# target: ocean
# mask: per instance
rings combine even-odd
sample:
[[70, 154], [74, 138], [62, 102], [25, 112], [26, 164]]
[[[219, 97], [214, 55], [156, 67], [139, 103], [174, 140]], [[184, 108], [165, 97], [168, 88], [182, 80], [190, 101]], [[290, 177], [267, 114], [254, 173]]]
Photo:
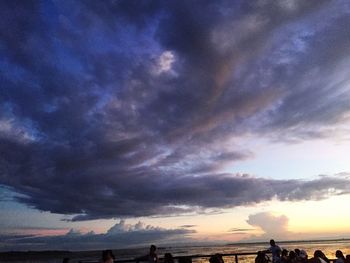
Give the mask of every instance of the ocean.
[[[260, 243], [238, 244], [194, 246], [189, 245], [183, 246], [159, 246], [157, 252], [160, 258], [163, 257], [164, 253], [170, 253], [174, 256], [207, 255], [218, 253], [227, 254], [232, 253], [255, 252], [266, 249], [269, 247], [268, 241], [265, 243]], [[0, 254], [0, 262], [5, 263], [57, 263], [61, 263], [64, 257], [69, 257], [71, 263], [76, 263], [82, 260], [99, 260], [102, 251], [90, 251], [62, 252], [57, 251], [55, 252], [25, 253], [21, 253], [21, 255], [10, 255]], [[304, 241], [282, 242], [276, 243], [282, 248], [289, 250], [293, 250], [296, 248], [302, 249], [306, 251], [310, 258], [315, 250], [318, 249], [322, 250], [328, 258], [333, 259], [335, 258], [335, 251], [339, 249], [343, 251], [344, 255], [350, 254], [350, 240], [338, 240], [336, 241]], [[117, 249], [113, 251], [117, 259], [130, 259], [147, 254], [149, 248], [145, 248], [122, 249]], [[255, 256], [238, 256], [239, 263], [254, 262]], [[197, 258], [192, 261], [198, 263], [204, 263], [208, 262], [208, 258]], [[224, 257], [225, 263], [229, 263], [234, 262], [234, 257]]]

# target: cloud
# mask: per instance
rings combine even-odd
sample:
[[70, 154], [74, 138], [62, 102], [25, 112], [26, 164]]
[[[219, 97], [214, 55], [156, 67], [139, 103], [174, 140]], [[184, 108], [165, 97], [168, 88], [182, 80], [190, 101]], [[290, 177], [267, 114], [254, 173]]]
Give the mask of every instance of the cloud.
[[228, 231], [229, 232], [233, 232], [231, 233], [239, 232], [237, 233], [246, 232], [253, 231], [256, 229], [250, 228], [233, 228]]
[[264, 233], [260, 238], [266, 237], [267, 238], [287, 238], [290, 233], [288, 230], [288, 225], [289, 221], [288, 217], [284, 215], [280, 215], [278, 216], [273, 214], [269, 212], [263, 212], [255, 214], [249, 216], [248, 220], [246, 221], [249, 225], [260, 228]]
[[[321, 177], [312, 181], [290, 180], [280, 180], [257, 178], [245, 175], [230, 175], [226, 174], [201, 176], [197, 177], [156, 175], [152, 174], [149, 176], [133, 177], [133, 181], [129, 181], [120, 179], [115, 182], [110, 182], [101, 189], [97, 187], [85, 189], [81, 187], [79, 192], [73, 192], [67, 193], [59, 199], [54, 194], [51, 198], [45, 192], [18, 197], [16, 199], [42, 210], [54, 210], [59, 213], [68, 214], [76, 209], [82, 209], [80, 214], [72, 218], [73, 221], [86, 220], [101, 218], [111, 218], [119, 216], [140, 216], [163, 215], [180, 214], [214, 210], [218, 209], [246, 205], [250, 205], [274, 199], [285, 201], [312, 200], [321, 200], [333, 195], [348, 194], [350, 189], [348, 184], [349, 179], [341, 177]], [[85, 202], [87, 196], [94, 196], [93, 202]], [[76, 200], [71, 206], [64, 206], [70, 200]]]
[[198, 226], [196, 225], [183, 225], [179, 227], [183, 228], [192, 228]]
[[33, 249], [67, 249], [71, 250], [78, 249], [99, 249], [115, 247], [122, 247], [148, 245], [149, 243], [166, 242], [170, 243], [176, 241], [183, 240], [189, 240], [191, 234], [195, 233], [195, 231], [182, 228], [172, 229], [168, 229], [146, 225], [140, 222], [134, 225], [128, 224], [123, 220], [111, 227], [106, 233], [101, 234], [97, 234], [92, 231], [87, 233], [82, 233], [79, 231], [71, 229], [65, 235], [41, 236], [30, 235], [26, 236], [22, 235], [4, 235], [0, 236], [0, 249], [4, 250], [8, 247], [23, 250], [28, 248]]
[[156, 72], [158, 74], [162, 74], [160, 73], [171, 71], [172, 65], [173, 64], [175, 60], [174, 55], [171, 51], [164, 51], [160, 56], [158, 60]]
[[6, 235], [2, 234], [1, 236], [0, 234], [0, 243], [3, 242], [10, 242], [17, 239], [29, 238], [35, 236], [33, 235], [24, 235], [26, 234], [20, 235], [21, 234], [15, 235]]
[[[259, 212], [261, 213], [251, 214], [246, 221], [250, 225], [256, 229], [253, 230], [262, 230], [258, 235], [256, 232], [243, 232], [246, 236], [245, 240], [251, 242], [264, 241], [272, 239], [279, 240], [296, 240], [325, 239], [330, 238], [339, 239], [350, 234], [346, 232], [342, 233], [342, 237], [337, 233], [330, 233], [326, 231], [318, 231], [317, 233], [306, 231], [299, 231], [295, 232], [289, 230], [289, 219], [286, 215], [282, 214], [276, 214], [272, 212]], [[239, 231], [234, 233], [240, 233]]]
[[349, 125], [349, 30], [348, 1], [297, 1], [292, 5], [273, 1], [209, 2], [198, 5], [193, 2], [132, 1], [76, 2], [27, 1], [22, 3], [1, 1], [0, 14], [3, 19], [0, 25], [1, 84], [4, 89], [0, 94], [0, 183], [21, 194], [16, 200], [43, 211], [71, 215], [73, 220], [176, 214], [254, 204], [275, 198], [282, 200], [319, 200], [333, 194], [349, 194], [348, 178], [324, 177], [308, 181], [298, 180], [278, 180], [223, 173], [223, 167], [254, 158], [254, 149], [239, 148], [235, 143], [243, 135], [286, 142], [330, 137], [334, 132], [344, 133], [344, 125]]

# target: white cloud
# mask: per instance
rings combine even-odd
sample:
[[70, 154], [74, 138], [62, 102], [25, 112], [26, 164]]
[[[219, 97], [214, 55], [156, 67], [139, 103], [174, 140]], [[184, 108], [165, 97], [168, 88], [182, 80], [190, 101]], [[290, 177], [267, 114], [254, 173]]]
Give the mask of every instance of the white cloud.
[[173, 52], [169, 51], [164, 51], [159, 57], [157, 61], [157, 63], [156, 74], [160, 74], [164, 72], [167, 72], [172, 71], [172, 66], [175, 60], [175, 56]]
[[20, 125], [13, 119], [7, 118], [2, 118], [4, 119], [0, 119], [0, 137], [3, 137], [13, 139], [13, 140], [25, 143], [26, 142], [33, 141], [35, 138], [31, 135], [30, 131], [26, 128]]
[[255, 214], [249, 216], [248, 220], [246, 222], [250, 225], [261, 229], [264, 233], [261, 237], [272, 238], [279, 238], [284, 237], [284, 238], [288, 237], [290, 233], [289, 234], [288, 228], [289, 218], [285, 215], [274, 215], [273, 213], [269, 212], [263, 212]]
[[129, 232], [146, 231], [155, 231], [162, 230], [161, 228], [152, 226], [150, 225], [146, 225], [142, 222], [140, 221], [134, 225], [130, 224], [127, 224], [123, 219], [118, 223], [117, 223], [113, 226], [107, 231], [107, 234], [112, 235], [116, 234]]

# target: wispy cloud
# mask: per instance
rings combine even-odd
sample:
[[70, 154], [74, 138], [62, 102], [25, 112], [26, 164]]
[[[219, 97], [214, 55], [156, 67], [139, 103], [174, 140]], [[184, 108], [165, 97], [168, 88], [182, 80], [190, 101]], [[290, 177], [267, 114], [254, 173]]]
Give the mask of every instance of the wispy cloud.
[[198, 226], [196, 225], [183, 225], [179, 227], [183, 228], [192, 228]]
[[252, 228], [233, 228], [227, 231], [230, 232], [234, 232], [232, 233], [236, 232], [240, 232], [238, 233], [253, 231], [256, 229]]

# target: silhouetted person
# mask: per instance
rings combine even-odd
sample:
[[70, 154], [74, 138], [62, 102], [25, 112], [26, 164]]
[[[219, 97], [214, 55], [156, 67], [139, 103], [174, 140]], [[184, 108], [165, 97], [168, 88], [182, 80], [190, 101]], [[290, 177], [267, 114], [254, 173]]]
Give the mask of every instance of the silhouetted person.
[[281, 262], [283, 263], [287, 263], [289, 262], [288, 251], [289, 250], [283, 249], [281, 255]]
[[335, 254], [335, 255], [337, 259], [336, 258], [335, 263], [345, 263], [345, 261], [346, 261], [344, 256], [342, 252], [343, 251], [337, 250]]
[[224, 262], [223, 258], [221, 254], [218, 253], [214, 255], [217, 257], [217, 258], [219, 262], [220, 263], [224, 263]]
[[258, 251], [257, 256], [255, 259], [255, 263], [268, 263], [270, 261], [268, 257], [264, 251]]
[[158, 257], [156, 253], [156, 247], [155, 245], [151, 245], [150, 248], [149, 254], [138, 258], [136, 258], [136, 262], [145, 261], [149, 262], [150, 263], [157, 263], [159, 262]]
[[181, 257], [178, 259], [178, 263], [192, 263], [192, 259], [193, 258], [189, 257], [185, 256], [187, 257]]
[[299, 258], [300, 262], [304, 263], [307, 262], [308, 258], [308, 256], [305, 250], [300, 250], [299, 254]]
[[292, 263], [297, 263], [297, 256], [295, 252], [296, 251], [291, 250], [289, 253], [289, 262]]
[[280, 258], [281, 248], [277, 245], [276, 244], [274, 240], [272, 238], [270, 241], [270, 248], [267, 250], [272, 253], [272, 262], [276, 263], [279, 262], [280, 262]]
[[115, 257], [112, 251], [113, 250], [105, 250], [103, 251], [102, 252], [102, 262], [105, 263], [113, 263], [115, 259]]
[[322, 251], [321, 250], [322, 255], [322, 259], [328, 263], [330, 263], [330, 261]]
[[314, 257], [309, 260], [309, 262], [314, 263], [327, 263], [331, 262], [329, 260], [321, 250], [316, 250], [314, 253]]
[[216, 255], [211, 256], [209, 260], [210, 263], [224, 263], [223, 259], [221, 254], [214, 254]]
[[174, 261], [173, 257], [171, 253], [165, 253], [164, 258], [164, 263], [174, 263]]

